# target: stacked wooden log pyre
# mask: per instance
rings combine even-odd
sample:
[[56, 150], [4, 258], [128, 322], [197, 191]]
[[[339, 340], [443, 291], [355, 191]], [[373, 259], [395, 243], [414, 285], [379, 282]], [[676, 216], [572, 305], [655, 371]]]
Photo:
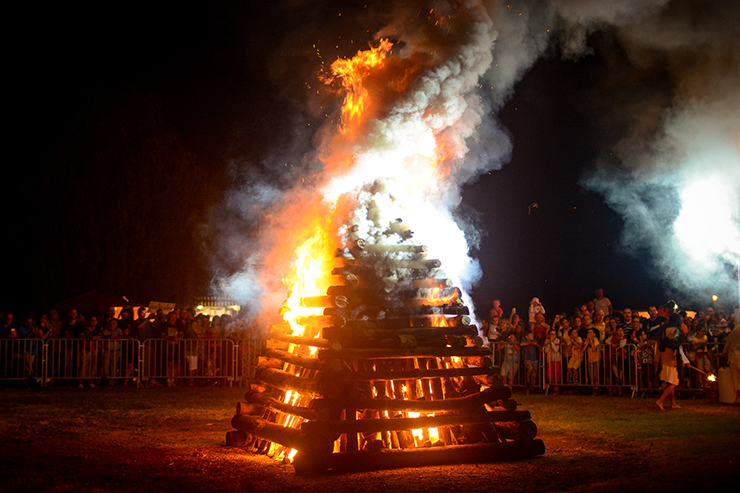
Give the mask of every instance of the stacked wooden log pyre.
[[331, 470], [370, 470], [427, 465], [516, 459], [544, 454], [544, 446], [528, 411], [518, 410], [509, 388], [499, 385], [490, 358], [491, 351], [482, 341], [457, 288], [444, 275], [439, 261], [427, 259], [425, 246], [411, 244], [409, 231], [399, 243], [384, 245], [353, 238], [351, 248], [338, 249], [332, 274], [337, 281], [322, 296], [301, 298], [302, 306], [324, 308], [316, 315], [307, 316], [298, 321], [306, 327], [302, 336], [293, 335], [289, 326], [273, 327], [253, 382], [231, 423], [235, 430], [227, 433], [227, 444], [291, 460], [298, 474]]

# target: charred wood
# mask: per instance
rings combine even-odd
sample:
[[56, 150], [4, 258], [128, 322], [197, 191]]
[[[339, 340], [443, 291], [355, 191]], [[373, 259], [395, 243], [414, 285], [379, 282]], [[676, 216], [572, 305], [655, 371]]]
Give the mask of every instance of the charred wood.
[[533, 440], [536, 438], [538, 431], [536, 424], [530, 420], [526, 420], [518, 422], [505, 422], [495, 423], [495, 430], [501, 438], [519, 441], [528, 441]]
[[243, 433], [283, 445], [290, 448], [299, 449], [310, 448], [309, 442], [303, 432], [297, 429], [286, 427], [263, 420], [252, 416], [244, 415], [237, 415], [232, 418], [231, 424], [233, 428]]

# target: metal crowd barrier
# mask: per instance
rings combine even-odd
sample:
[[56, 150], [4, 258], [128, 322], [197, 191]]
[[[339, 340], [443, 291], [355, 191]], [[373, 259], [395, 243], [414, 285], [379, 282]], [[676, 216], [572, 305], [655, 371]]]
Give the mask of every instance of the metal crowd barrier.
[[174, 386], [180, 384], [195, 385], [195, 380], [206, 380], [215, 385], [233, 384], [235, 377], [235, 346], [233, 341], [228, 339], [186, 339], [175, 342], [164, 339], [149, 339], [144, 341], [143, 348], [142, 380], [144, 384], [151, 386], [162, 385]]
[[638, 389], [640, 376], [637, 347], [633, 344], [628, 344], [622, 347], [615, 347], [601, 343], [591, 355], [583, 349], [580, 356], [567, 353], [562, 345], [559, 360], [539, 346], [521, 346], [512, 366], [511, 355], [507, 356], [504, 343], [497, 343], [492, 345], [493, 366], [501, 368], [503, 377], [507, 373], [507, 385], [532, 389], [537, 388], [548, 393], [556, 387], [589, 387], [596, 391], [600, 391], [607, 387], [611, 392], [620, 393], [627, 389], [634, 396]]
[[139, 374], [139, 341], [132, 339], [102, 339], [98, 340], [78, 339], [52, 339], [44, 346], [48, 362], [45, 375], [47, 383], [64, 382], [70, 385], [75, 384], [79, 386], [89, 385], [93, 387], [103, 382], [112, 382], [120, 380], [137, 384]]
[[29, 339], [4, 339], [0, 341], [0, 380], [6, 380], [11, 381], [15, 380], [24, 381], [31, 379], [39, 381], [43, 381], [44, 364], [43, 363], [43, 345], [41, 340]]
[[250, 382], [253, 378], [258, 359], [265, 344], [264, 340], [242, 340], [235, 342], [229, 339], [188, 339], [172, 342], [165, 339], [148, 339], [142, 342], [134, 339], [51, 339], [45, 342], [35, 339], [2, 339], [0, 343], [0, 381], [28, 381], [33, 380], [42, 385], [96, 386], [102, 383], [121, 382], [125, 385], [148, 386], [209, 384], [220, 385]]

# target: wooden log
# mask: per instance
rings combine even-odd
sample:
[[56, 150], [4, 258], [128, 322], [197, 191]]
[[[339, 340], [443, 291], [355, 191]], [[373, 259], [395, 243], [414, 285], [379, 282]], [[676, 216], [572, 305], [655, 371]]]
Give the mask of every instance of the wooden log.
[[238, 402], [236, 406], [236, 415], [244, 415], [261, 416], [265, 410], [264, 406], [253, 403]]
[[315, 357], [308, 357], [295, 354], [279, 349], [266, 349], [262, 352], [265, 356], [308, 369], [315, 370], [321, 370], [326, 368], [327, 366], [325, 362], [319, 360]]
[[293, 428], [286, 427], [261, 419], [246, 415], [237, 415], [232, 418], [231, 423], [233, 428], [247, 434], [292, 448], [297, 449], [303, 448], [306, 444], [305, 436], [300, 430]]
[[269, 368], [258, 369], [255, 374], [256, 379], [270, 385], [283, 389], [291, 389], [303, 393], [307, 393], [315, 395], [318, 394], [318, 380], [299, 377], [281, 370]]
[[258, 404], [264, 407], [268, 407], [273, 408], [283, 413], [298, 416], [302, 418], [310, 420], [321, 419], [327, 419], [328, 413], [321, 410], [312, 409], [304, 407], [291, 405], [264, 394], [258, 393], [250, 393], [246, 395], [246, 399], [251, 402]]
[[446, 306], [438, 306], [423, 305], [415, 307], [400, 307], [388, 309], [388, 316], [392, 317], [413, 316], [419, 317], [429, 315], [454, 315], [456, 316], [469, 315], [469, 309], [465, 306], [452, 305]]
[[476, 463], [517, 460], [543, 455], [545, 451], [544, 443], [539, 439], [526, 442], [482, 443], [444, 447], [414, 448], [394, 450], [348, 452], [339, 454], [302, 454], [299, 450], [293, 463], [296, 473], [302, 475], [318, 473], [331, 469], [336, 472], [365, 471], [441, 465], [448, 464]]
[[413, 260], [391, 259], [387, 259], [386, 261], [389, 267], [393, 268], [402, 269], [425, 270], [437, 269], [441, 267], [441, 261], [436, 259], [424, 260]]
[[253, 436], [243, 432], [237, 430], [233, 430], [226, 433], [226, 445], [232, 447], [248, 447], [254, 440]]
[[511, 421], [523, 421], [531, 418], [529, 411], [496, 411], [460, 414], [449, 414], [412, 418], [371, 419], [352, 421], [347, 420], [341, 421], [308, 421], [301, 424], [301, 431], [315, 435], [322, 435], [332, 431], [344, 434], [377, 432], [395, 430], [411, 430], [421, 428], [434, 428], [442, 426], [469, 424], [481, 424]]
[[490, 349], [483, 347], [462, 347], [458, 348], [442, 347], [418, 347], [416, 348], [392, 349], [349, 349], [345, 350], [321, 349], [317, 352], [319, 360], [344, 359], [367, 359], [423, 357], [427, 356], [434, 357], [478, 357], [490, 355]]
[[344, 308], [348, 306], [348, 300], [346, 296], [338, 295], [328, 295], [324, 296], [313, 296], [300, 298], [300, 306], [306, 308], [316, 308], [333, 307]]
[[432, 288], [453, 287], [454, 283], [450, 279], [440, 278], [425, 278], [423, 279], [416, 279], [411, 281], [411, 286], [416, 289], [421, 288]]
[[346, 325], [343, 327], [324, 327], [322, 330], [322, 338], [329, 340], [338, 340], [341, 342], [348, 340], [364, 340], [373, 339], [377, 340], [391, 338], [397, 335], [411, 335], [419, 339], [426, 337], [454, 335], [474, 337], [478, 337], [478, 331], [477, 327], [470, 325], [464, 325], [449, 327], [410, 327], [394, 329], [370, 328], [358, 328]]
[[538, 431], [536, 424], [530, 420], [526, 420], [519, 422], [505, 422], [495, 423], [495, 427], [496, 431], [501, 438], [520, 441], [528, 441], [536, 438]]
[[275, 340], [292, 344], [299, 346], [307, 346], [328, 349], [328, 348], [337, 347], [332, 342], [324, 339], [296, 336], [277, 333], [270, 333], [270, 337]]
[[368, 244], [365, 240], [360, 239], [356, 241], [356, 248], [359, 250], [363, 250], [366, 252], [376, 254], [399, 253], [410, 253], [415, 254], [427, 252], [428, 247], [423, 245], [416, 245], [394, 244], [387, 245], [381, 244]]
[[424, 299], [459, 298], [461, 295], [461, 291], [456, 287], [442, 287], [438, 288], [421, 288], [406, 290], [401, 290], [398, 292], [398, 296], [403, 299]]
[[296, 323], [303, 325], [309, 325], [321, 327], [333, 326], [338, 327], [343, 327], [348, 321], [343, 317], [338, 315], [334, 316], [318, 315], [313, 315], [311, 316], [300, 316], [295, 318]]
[[331, 275], [336, 276], [341, 276], [352, 275], [357, 277], [362, 282], [366, 280], [376, 280], [378, 276], [376, 270], [367, 266], [347, 265], [345, 266], [337, 267], [332, 269]]

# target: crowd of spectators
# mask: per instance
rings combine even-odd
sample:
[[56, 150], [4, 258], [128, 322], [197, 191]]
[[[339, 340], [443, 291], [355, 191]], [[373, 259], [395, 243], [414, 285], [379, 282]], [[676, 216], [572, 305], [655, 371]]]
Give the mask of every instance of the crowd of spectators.
[[[611, 394], [620, 394], [628, 382], [638, 382], [640, 388], [660, 390], [678, 385], [679, 379], [690, 380], [693, 387], [709, 387], [708, 376], [717, 371], [718, 357], [723, 344], [736, 325], [734, 317], [711, 306], [688, 315], [672, 301], [660, 306], [650, 306], [645, 317], [627, 307], [616, 310], [601, 288], [597, 289], [595, 298], [574, 308], [572, 313], [558, 312], [551, 318], [538, 298], [532, 298], [524, 320], [514, 307], [506, 318], [500, 300], [494, 300], [488, 318], [482, 321], [482, 330], [492, 347], [501, 369], [501, 379], [504, 384], [518, 383], [532, 390], [540, 384], [537, 379], [541, 371], [550, 392], [558, 394], [560, 385], [587, 386], [595, 395], [605, 389]], [[662, 408], [665, 399], [670, 399], [673, 407], [677, 407], [673, 394], [669, 392], [656, 403]]]
[[[227, 315], [211, 317], [205, 314], [196, 314], [195, 309], [185, 308], [164, 314], [162, 309], [150, 314], [145, 306], [137, 308], [127, 306], [119, 311], [113, 306], [104, 313], [82, 314], [75, 309], [70, 310], [63, 321], [56, 309], [37, 318], [32, 315], [25, 316], [18, 324], [12, 312], [1, 313], [0, 339], [17, 340], [16, 344], [9, 347], [8, 354], [0, 354], [3, 364], [2, 373], [8, 373], [12, 358], [23, 358], [26, 379], [40, 379], [40, 362], [36, 357], [41, 344], [51, 341], [59, 341], [54, 347], [56, 359], [60, 363], [53, 373], [73, 373], [77, 378], [67, 382], [94, 387], [102, 381], [110, 385], [114, 385], [114, 377], [122, 380], [126, 387], [134, 377], [135, 365], [139, 354], [132, 354], [140, 346], [124, 342], [137, 340], [142, 343], [149, 339], [160, 339], [168, 343], [165, 348], [175, 347], [177, 342], [192, 340], [217, 340], [228, 339], [236, 341], [257, 337], [244, 320]], [[197, 365], [197, 354], [186, 354], [189, 348], [198, 347], [193, 344], [183, 344], [176, 356], [170, 356], [165, 352], [168, 362], [166, 385], [171, 386], [184, 381], [181, 377], [192, 375]], [[73, 345], [64, 343], [75, 340], [81, 341]], [[160, 385], [154, 378], [150, 384]], [[205, 364], [202, 354], [200, 364]], [[190, 386], [195, 384], [190, 378]], [[50, 379], [57, 375], [49, 375]]]
[[[660, 408], [666, 398], [675, 406], [674, 395], [667, 390], [684, 376], [683, 368], [690, 364], [698, 371], [690, 377], [701, 386], [707, 385], [707, 375], [717, 370], [710, 349], [722, 344], [737, 324], [733, 317], [710, 306], [687, 317], [672, 301], [662, 306], [649, 306], [646, 318], [626, 306], [617, 311], [601, 289], [597, 289], [595, 298], [574, 308], [572, 313], [558, 312], [550, 319], [545, 308], [538, 298], [532, 298], [524, 320], [513, 308], [507, 318], [499, 300], [494, 300], [488, 317], [482, 321], [482, 332], [498, 354], [503, 384], [524, 384], [530, 389], [539, 386], [541, 374], [556, 395], [561, 385], [590, 386], [595, 394], [604, 388], [617, 395], [630, 377], [638, 379], [642, 389], [666, 388], [658, 403]], [[175, 344], [180, 341], [230, 339], [236, 341], [260, 337], [244, 321], [227, 315], [210, 317], [187, 307], [164, 314], [161, 310], [151, 313], [144, 307], [137, 308], [126, 306], [119, 313], [113, 306], [104, 313], [84, 315], [72, 308], [63, 321], [56, 309], [37, 318], [30, 314], [17, 323], [12, 312], [1, 313], [0, 338], [24, 341], [15, 345], [15, 357], [22, 357], [27, 378], [32, 379], [40, 374], [39, 344], [52, 340], [82, 340], [80, 353], [74, 355], [77, 384], [93, 386], [116, 375], [127, 385], [133, 374], [138, 355], [127, 353], [138, 349], [138, 345], [114, 344], [107, 342], [157, 339], [165, 341], [166, 385], [194, 384], [192, 376], [218, 356], [195, 353], [193, 344]], [[151, 385], [160, 385], [154, 378]], [[6, 361], [10, 355], [0, 355]], [[105, 357], [92, 358], [99, 353]]]

